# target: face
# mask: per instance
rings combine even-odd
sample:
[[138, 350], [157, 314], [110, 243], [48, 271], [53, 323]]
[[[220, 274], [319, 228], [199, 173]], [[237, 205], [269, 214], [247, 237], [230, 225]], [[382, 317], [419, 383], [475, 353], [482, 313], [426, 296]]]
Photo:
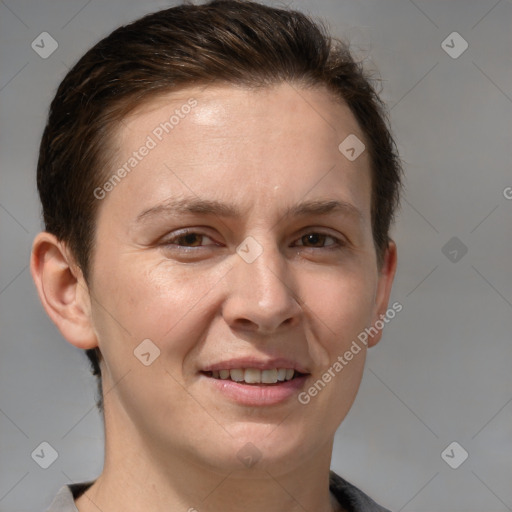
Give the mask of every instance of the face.
[[351, 133], [363, 141], [365, 137], [347, 106], [336, 102], [322, 89], [306, 90], [284, 84], [255, 91], [225, 86], [184, 90], [151, 101], [124, 120], [113, 142], [116, 153], [111, 172], [118, 175], [96, 193], [100, 201], [90, 284], [91, 324], [103, 356], [106, 421], [142, 435], [155, 454], [174, 453], [213, 468], [240, 468], [239, 456], [253, 443], [261, 466], [277, 467], [283, 462], [301, 464], [320, 451], [330, 449], [334, 433], [353, 402], [361, 380], [366, 348], [363, 344], [349, 361], [344, 356], [358, 336], [386, 310], [392, 276], [378, 271], [372, 235], [370, 159], [366, 151], [351, 161], [337, 147]]

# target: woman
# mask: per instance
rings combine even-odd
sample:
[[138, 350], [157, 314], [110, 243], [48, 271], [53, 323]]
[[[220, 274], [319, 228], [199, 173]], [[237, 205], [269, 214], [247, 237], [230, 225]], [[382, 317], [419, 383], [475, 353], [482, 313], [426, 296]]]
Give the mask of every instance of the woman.
[[98, 379], [105, 426], [105, 457], [103, 473], [94, 481], [62, 487], [49, 511], [141, 510], [376, 511], [386, 510], [329, 469], [335, 432], [353, 404], [362, 376], [367, 348], [377, 343], [390, 310], [388, 303], [396, 265], [396, 248], [388, 233], [398, 203], [401, 169], [380, 99], [344, 44], [332, 41], [321, 26], [300, 13], [247, 2], [227, 0], [197, 6], [183, 5], [151, 14], [113, 32], [86, 53], [63, 80], [53, 101], [40, 147], [38, 183], [46, 228], [34, 241], [30, 268], [44, 308], [66, 339], [75, 346], [86, 350]]

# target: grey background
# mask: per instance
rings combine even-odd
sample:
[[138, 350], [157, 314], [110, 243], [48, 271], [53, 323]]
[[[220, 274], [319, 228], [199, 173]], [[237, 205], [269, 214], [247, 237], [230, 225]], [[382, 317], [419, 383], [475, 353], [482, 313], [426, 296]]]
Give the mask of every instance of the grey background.
[[[512, 201], [504, 197], [512, 182], [511, 163], [512, 121], [512, 6], [510, 0], [452, 1], [428, 0], [294, 0], [290, 6], [327, 19], [334, 34], [347, 36], [368, 66], [378, 68], [407, 175], [403, 205], [393, 232], [399, 251], [399, 265], [391, 301], [401, 301], [404, 310], [386, 327], [381, 344], [370, 350], [364, 379], [354, 407], [337, 433], [332, 468], [394, 511], [512, 511], [512, 269]], [[95, 385], [84, 354], [64, 341], [41, 307], [28, 268], [31, 241], [42, 227], [35, 185], [37, 150], [49, 104], [63, 75], [90, 46], [119, 25], [173, 3], [129, 0], [90, 1], [0, 0], [0, 106], [1, 110], [0, 271], [1, 372], [0, 377], [0, 511], [44, 511], [61, 484], [92, 479], [102, 471], [103, 426], [94, 406]], [[30, 454], [44, 440], [58, 451], [58, 459], [47, 469], [39, 468]], [[440, 453], [455, 440], [470, 454], [458, 470], [447, 466]], [[60, 46], [48, 59], [42, 59], [30, 46], [42, 31], [48, 31]], [[455, 60], [440, 45], [455, 30], [470, 44], [467, 50]], [[449, 248], [442, 248], [454, 236], [469, 249], [459, 261], [450, 261]]]

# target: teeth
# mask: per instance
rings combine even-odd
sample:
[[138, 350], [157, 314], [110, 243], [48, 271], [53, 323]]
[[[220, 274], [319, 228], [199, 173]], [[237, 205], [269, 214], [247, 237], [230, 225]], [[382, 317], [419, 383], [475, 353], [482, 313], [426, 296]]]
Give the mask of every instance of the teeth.
[[238, 382], [240, 382], [244, 380], [244, 370], [242, 369], [232, 369], [231, 368], [230, 373], [231, 380]]
[[270, 370], [265, 370], [261, 371], [261, 382], [264, 383], [276, 383], [278, 379], [277, 378], [277, 374], [278, 370], [276, 369], [268, 369]]
[[270, 384], [291, 380], [294, 376], [296, 370], [289, 368], [278, 368], [262, 370], [253, 368], [249, 368], [245, 369], [230, 369], [216, 370], [211, 372], [213, 378], [221, 379], [225, 380], [230, 378], [232, 380], [236, 382], [245, 382], [249, 384], [255, 384], [259, 383]]
[[244, 379], [246, 383], [261, 383], [261, 371], [262, 370], [249, 368], [245, 370], [245, 372]]

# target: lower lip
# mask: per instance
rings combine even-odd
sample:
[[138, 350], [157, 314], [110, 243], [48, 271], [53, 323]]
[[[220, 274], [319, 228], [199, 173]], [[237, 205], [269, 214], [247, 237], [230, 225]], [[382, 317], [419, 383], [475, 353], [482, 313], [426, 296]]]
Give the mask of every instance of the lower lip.
[[233, 381], [229, 379], [218, 379], [202, 374], [203, 378], [207, 379], [210, 384], [230, 399], [242, 405], [253, 406], [266, 406], [279, 404], [297, 395], [304, 386], [306, 380], [308, 375], [300, 376], [288, 381], [270, 385], [246, 384]]

